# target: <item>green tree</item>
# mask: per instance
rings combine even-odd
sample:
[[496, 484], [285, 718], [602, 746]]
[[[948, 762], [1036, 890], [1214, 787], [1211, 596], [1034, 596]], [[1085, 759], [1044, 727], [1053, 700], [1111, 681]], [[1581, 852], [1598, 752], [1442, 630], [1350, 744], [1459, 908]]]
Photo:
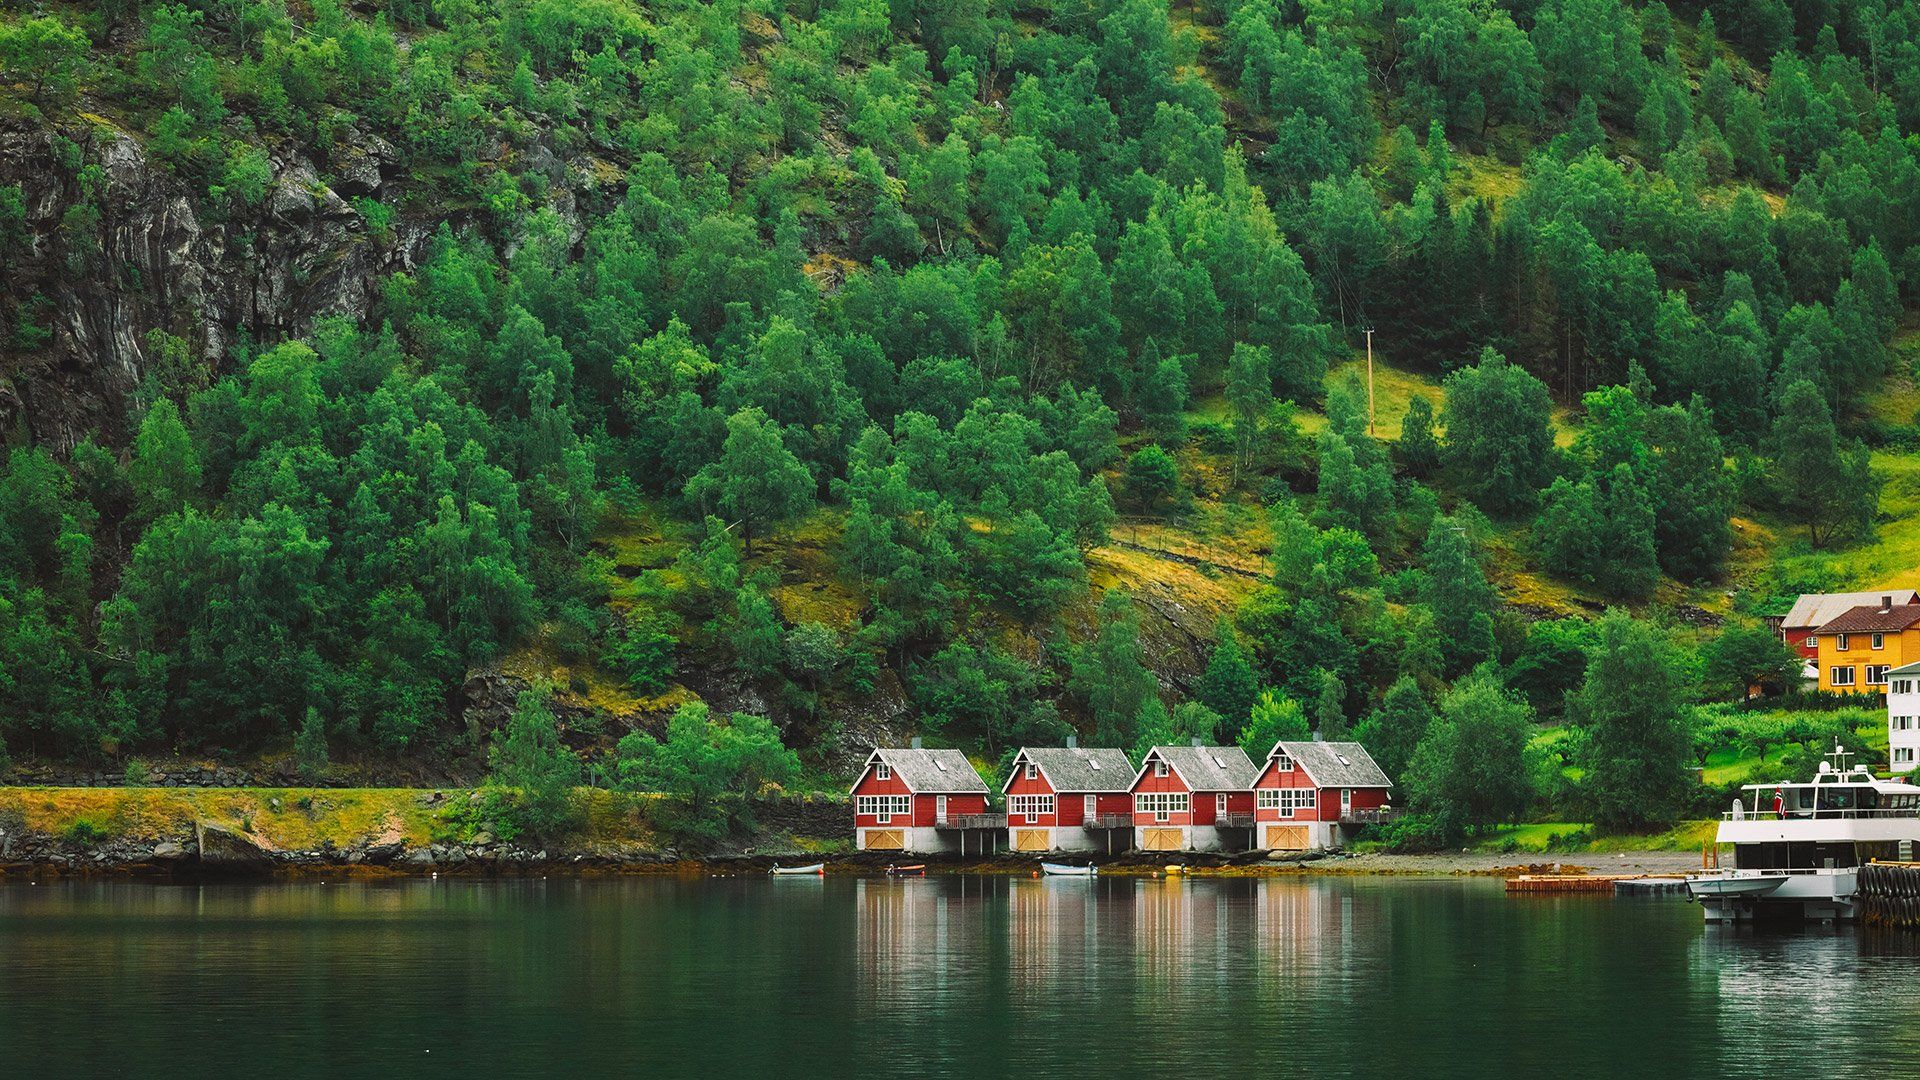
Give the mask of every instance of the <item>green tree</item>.
[[1446, 379], [1442, 423], [1446, 433], [1443, 452], [1448, 465], [1457, 470], [1473, 499], [1490, 512], [1510, 515], [1531, 508], [1551, 471], [1553, 442], [1548, 423], [1552, 405], [1546, 386], [1529, 373], [1506, 362], [1500, 354], [1489, 348], [1483, 351], [1478, 365], [1456, 371]]
[[1398, 783], [1404, 783], [1416, 749], [1432, 722], [1434, 713], [1414, 679], [1402, 676], [1388, 690], [1379, 707], [1365, 717], [1355, 728], [1354, 738], [1362, 744], [1386, 774]]
[[757, 407], [747, 407], [729, 417], [721, 459], [702, 468], [688, 485], [688, 496], [705, 506], [710, 502], [724, 514], [742, 524], [747, 555], [751, 557], [754, 536], [799, 517], [814, 505], [815, 483], [807, 468], [785, 447], [779, 428]]
[[1869, 533], [1878, 511], [1879, 481], [1871, 469], [1869, 456], [1864, 446], [1842, 446], [1832, 415], [1816, 386], [1803, 379], [1786, 387], [1772, 431], [1769, 475], [1782, 511], [1806, 526], [1811, 543], [1817, 548], [1837, 534], [1862, 535]]
[[1762, 626], [1738, 625], [1727, 629], [1702, 648], [1701, 681], [1721, 698], [1743, 700], [1756, 687], [1790, 690], [1799, 685], [1805, 663], [1799, 654], [1776, 633]]
[[1668, 826], [1682, 813], [1691, 787], [1691, 734], [1681, 712], [1681, 680], [1672, 646], [1660, 633], [1616, 608], [1600, 620], [1598, 641], [1590, 655], [1584, 682], [1568, 699], [1568, 718], [1583, 730], [1580, 791], [1593, 810], [1595, 823], [1609, 829], [1632, 830]]
[[1252, 467], [1263, 421], [1274, 401], [1271, 350], [1266, 347], [1237, 343], [1229, 359], [1225, 395], [1231, 410], [1232, 429], [1235, 447], [1233, 481], [1237, 486], [1243, 473]]
[[1129, 456], [1126, 469], [1125, 490], [1128, 500], [1143, 513], [1156, 515], [1179, 503], [1183, 494], [1177, 465], [1173, 458], [1157, 445], [1151, 444]]
[[1525, 753], [1533, 711], [1489, 674], [1477, 672], [1459, 681], [1442, 700], [1437, 714], [1415, 749], [1405, 778], [1414, 810], [1431, 816], [1445, 842], [1454, 843], [1477, 829], [1519, 819], [1532, 798]]
[[198, 456], [175, 403], [169, 398], [160, 398], [147, 410], [135, 439], [127, 477], [135, 495], [134, 515], [136, 522], [144, 524], [164, 514], [180, 510], [197, 496], [201, 473]]
[[1230, 623], [1223, 617], [1217, 628], [1217, 643], [1196, 689], [1197, 700], [1217, 713], [1230, 730], [1237, 731], [1247, 722], [1258, 692], [1258, 682], [1249, 656]]
[[1416, 394], [1411, 399], [1404, 419], [1398, 444], [1399, 457], [1409, 472], [1416, 477], [1427, 477], [1439, 464], [1439, 445], [1434, 433], [1434, 414], [1431, 402], [1423, 395]]
[[1311, 736], [1310, 722], [1298, 701], [1267, 690], [1260, 693], [1252, 708], [1246, 725], [1240, 729], [1236, 742], [1257, 762], [1262, 761], [1278, 741], [1303, 741]]
[[1144, 702], [1157, 696], [1157, 680], [1146, 664], [1131, 596], [1122, 589], [1110, 589], [1102, 596], [1099, 607], [1099, 629], [1094, 641], [1076, 651], [1073, 660], [1070, 687], [1085, 703], [1094, 726], [1094, 738], [1100, 746], [1132, 745], [1135, 721]]
[[785, 746], [771, 720], [738, 712], [725, 721], [714, 718], [706, 704], [697, 702], [680, 706], [669, 721], [664, 741], [638, 730], [623, 737], [616, 748], [616, 780], [621, 789], [662, 795], [661, 819], [668, 833], [680, 842], [701, 845], [717, 842], [736, 829], [752, 825], [752, 799], [768, 787], [790, 784], [800, 775], [800, 763], [793, 751]]
[[329, 765], [329, 753], [325, 720], [317, 708], [309, 706], [296, 738], [294, 746], [295, 767], [301, 778], [309, 783], [317, 781], [324, 775]]
[[550, 691], [537, 687], [522, 691], [505, 729], [497, 734], [489, 751], [489, 784], [512, 792], [514, 810], [524, 828], [539, 836], [555, 836], [575, 821], [572, 793], [580, 778], [580, 762], [563, 743], [550, 704]]
[[1447, 671], [1458, 673], [1491, 656], [1494, 650], [1493, 620], [1495, 594], [1486, 579], [1468, 529], [1457, 519], [1436, 517], [1429, 529], [1421, 554], [1427, 571], [1422, 599], [1433, 615], [1433, 625]]

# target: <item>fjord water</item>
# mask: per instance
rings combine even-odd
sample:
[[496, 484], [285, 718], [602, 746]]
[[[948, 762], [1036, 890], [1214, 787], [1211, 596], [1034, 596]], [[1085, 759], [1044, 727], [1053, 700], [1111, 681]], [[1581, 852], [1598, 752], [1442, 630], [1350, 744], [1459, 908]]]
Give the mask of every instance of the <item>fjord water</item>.
[[454, 1077], [1119, 1076], [1166, 1070], [1193, 1076], [1737, 1076], [1829, 1074], [1812, 1062], [1894, 1064], [1893, 1076], [1920, 1062], [1920, 942], [1856, 929], [1730, 930], [1703, 926], [1698, 909], [1681, 901], [1504, 897], [1497, 882], [1458, 879], [1046, 880], [959, 876], [916, 880], [635, 879], [184, 886], [114, 883], [0, 884], [0, 1075], [20, 1077]]

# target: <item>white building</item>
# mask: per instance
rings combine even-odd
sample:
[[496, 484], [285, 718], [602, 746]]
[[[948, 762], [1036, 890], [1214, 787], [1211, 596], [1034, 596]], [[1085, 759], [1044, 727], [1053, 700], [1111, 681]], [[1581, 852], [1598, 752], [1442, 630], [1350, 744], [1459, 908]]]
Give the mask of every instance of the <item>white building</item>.
[[1887, 700], [1888, 710], [1889, 762], [1893, 773], [1912, 772], [1920, 762], [1920, 662], [1894, 668], [1887, 674], [1888, 684]]

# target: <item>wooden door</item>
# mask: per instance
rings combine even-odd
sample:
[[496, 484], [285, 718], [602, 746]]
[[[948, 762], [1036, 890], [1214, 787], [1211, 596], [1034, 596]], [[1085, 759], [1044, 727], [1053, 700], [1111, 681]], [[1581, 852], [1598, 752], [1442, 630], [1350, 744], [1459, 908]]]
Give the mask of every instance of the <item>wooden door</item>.
[[1051, 848], [1049, 829], [1021, 829], [1014, 832], [1015, 850], [1022, 852], [1044, 852]]
[[1142, 849], [1152, 851], [1180, 851], [1184, 846], [1183, 832], [1180, 828], [1150, 827], [1142, 829]]
[[1265, 846], [1268, 850], [1285, 851], [1299, 851], [1306, 850], [1310, 847], [1309, 828], [1303, 825], [1267, 825]]
[[865, 834], [865, 850], [892, 850], [897, 851], [905, 849], [905, 838], [904, 831], [899, 829], [870, 829]]

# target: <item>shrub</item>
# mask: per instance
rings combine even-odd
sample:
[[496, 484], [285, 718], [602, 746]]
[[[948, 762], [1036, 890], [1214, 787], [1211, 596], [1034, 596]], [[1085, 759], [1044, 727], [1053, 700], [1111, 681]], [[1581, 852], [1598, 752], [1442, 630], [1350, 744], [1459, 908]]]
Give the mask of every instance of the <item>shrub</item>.
[[501, 798], [502, 819], [512, 818], [524, 831], [543, 836], [555, 835], [574, 823], [575, 813], [571, 797], [580, 775], [580, 762], [561, 741], [556, 721], [549, 705], [549, 691], [538, 686], [522, 692], [506, 728], [497, 736], [489, 754], [489, 785], [511, 793]]
[[106, 829], [88, 818], [82, 817], [72, 822], [63, 833], [63, 838], [72, 843], [82, 845], [91, 845], [106, 839], [108, 834]]

